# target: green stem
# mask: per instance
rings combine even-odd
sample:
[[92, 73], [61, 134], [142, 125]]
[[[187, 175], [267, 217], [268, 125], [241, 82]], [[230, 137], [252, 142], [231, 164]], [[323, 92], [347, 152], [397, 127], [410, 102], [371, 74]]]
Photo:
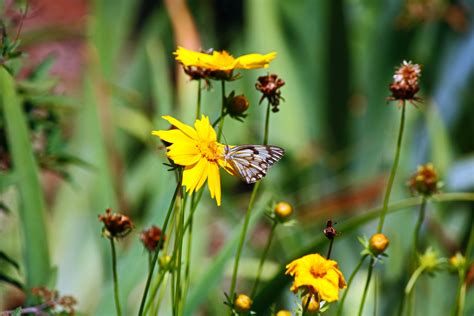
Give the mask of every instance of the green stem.
[[230, 289], [229, 293], [231, 300], [234, 296], [239, 264], [239, 262], [248, 227], [251, 213], [255, 200], [257, 193], [259, 187], [261, 182], [258, 182], [254, 185], [247, 210], [244, 221], [236, 254], [233, 271]]
[[[453, 315], [459, 316], [463, 315], [465, 302], [466, 290], [467, 285], [466, 282], [466, 269], [464, 268], [461, 270], [459, 270], [459, 285], [456, 297], [456, 304]], [[467, 246], [465, 253], [465, 258], [466, 262], [471, 262], [472, 249], [474, 246], [474, 220], [470, 220], [472, 221]]]
[[196, 119], [198, 119], [201, 113], [201, 80], [200, 78], [198, 81], [198, 91], [197, 98], [196, 115]]
[[410, 295], [413, 288], [417, 280], [424, 270], [424, 266], [419, 266], [414, 272], [410, 278], [405, 289], [405, 295]]
[[278, 221], [274, 218], [270, 233], [268, 238], [267, 243], [262, 254], [258, 268], [256, 276], [256, 278], [251, 294], [251, 299], [255, 296], [259, 283], [264, 263], [270, 247]]
[[153, 303], [153, 299], [156, 295], [161, 285], [165, 275], [168, 272], [161, 270], [160, 270], [157, 281], [154, 285], [151, 291], [151, 295], [150, 293], [151, 299], [147, 302], [144, 312], [145, 316]]
[[467, 285], [465, 279], [465, 273], [463, 273], [462, 277], [460, 274], [460, 283], [459, 281], [460, 286], [459, 291], [457, 303], [456, 310], [457, 311], [456, 316], [462, 316], [463, 314], [465, 302], [466, 291], [466, 287]]
[[115, 247], [114, 238], [110, 238], [111, 247], [112, 255], [112, 266], [113, 274], [114, 290], [114, 294], [116, 310], [118, 316], [122, 315], [121, 311], [121, 307], [119, 295], [119, 289], [117, 272], [116, 251]]
[[267, 106], [265, 122], [264, 140], [263, 142], [265, 146], [266, 145], [268, 144], [269, 131], [269, 127], [270, 109], [270, 102], [268, 102]]
[[[164, 241], [164, 238], [160, 238], [160, 240], [158, 244], [154, 255], [152, 261], [152, 265], [148, 275], [143, 295], [141, 300], [140, 307], [138, 315], [140, 316], [143, 315], [143, 312], [152, 277], [153, 273], [158, 257], [161, 247]], [[181, 186], [181, 181], [179, 180], [176, 188], [170, 203], [164, 222], [162, 231], [165, 232], [167, 228], [171, 213], [172, 213], [177, 196]]]
[[332, 238], [331, 237], [328, 251], [327, 258], [328, 259], [330, 259], [331, 254], [334, 240], [334, 238]]
[[181, 207], [181, 211], [179, 216], [178, 227], [176, 231], [175, 249], [174, 254], [177, 256], [176, 273], [175, 299], [176, 315], [181, 315], [180, 311], [182, 296], [181, 272], [182, 260], [183, 241], [184, 235], [184, 221], [186, 206], [187, 199], [188, 195], [184, 193], [182, 206]]
[[371, 278], [375, 261], [376, 260], [372, 257], [369, 264], [368, 273], [366, 282], [363, 293], [359, 309], [358, 314], [360, 316], [362, 315], [363, 310], [366, 299]]
[[360, 269], [363, 263], [367, 257], [368, 255], [366, 254], [362, 256], [361, 257], [359, 263], [353, 271], [348, 280], [347, 285], [347, 286], [341, 299], [339, 303], [339, 307], [337, 312], [337, 316], [343, 315], [342, 314], [342, 312], [344, 304], [346, 298], [350, 287], [355, 276]]
[[225, 80], [223, 80], [221, 81], [222, 99], [221, 112], [219, 122], [218, 133], [217, 137], [217, 141], [220, 141], [222, 135], [224, 123], [225, 110], [226, 104], [225, 84]]
[[405, 118], [405, 114], [406, 106], [405, 102], [403, 100], [401, 117], [398, 137], [396, 151], [395, 156], [386, 190], [383, 202], [383, 208], [380, 217], [379, 223], [377, 229], [377, 233], [381, 233], [383, 228], [385, 218], [387, 211], [388, 205], [393, 184], [400, 157], [401, 147], [403, 135]]
[[423, 195], [422, 200], [420, 206], [419, 215], [415, 228], [414, 234], [413, 245], [413, 250], [414, 258], [416, 258], [417, 251], [420, 250], [419, 237], [420, 232], [422, 224], [423, 224], [425, 216], [426, 204], [426, 199]]

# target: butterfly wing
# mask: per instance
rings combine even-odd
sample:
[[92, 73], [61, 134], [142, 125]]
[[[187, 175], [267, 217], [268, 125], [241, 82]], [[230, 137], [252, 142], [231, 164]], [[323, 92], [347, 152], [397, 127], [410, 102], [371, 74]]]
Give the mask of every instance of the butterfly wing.
[[284, 150], [277, 146], [255, 145], [241, 145], [228, 149], [226, 156], [228, 160], [232, 165], [242, 179], [247, 183], [254, 183], [264, 177], [268, 169], [276, 162], [282, 158], [284, 154]]

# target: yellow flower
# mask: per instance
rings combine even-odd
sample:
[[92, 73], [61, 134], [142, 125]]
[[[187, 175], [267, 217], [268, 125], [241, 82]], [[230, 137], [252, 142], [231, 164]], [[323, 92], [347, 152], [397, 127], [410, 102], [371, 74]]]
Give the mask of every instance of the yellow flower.
[[312, 294], [319, 295], [320, 299], [329, 302], [338, 300], [338, 290], [346, 287], [346, 283], [344, 277], [339, 269], [336, 261], [326, 259], [318, 254], [309, 254], [293, 261], [286, 266], [287, 270], [285, 274], [289, 274], [294, 277], [294, 282], [291, 289], [294, 292], [301, 288], [308, 290]]
[[248, 54], [235, 58], [226, 51], [218, 52], [220, 51], [215, 51], [210, 54], [188, 50], [182, 47], [179, 47], [174, 53], [176, 56], [176, 60], [180, 61], [185, 67], [192, 67], [190, 66], [198, 67], [213, 71], [231, 71], [235, 69], [247, 69], [268, 68], [269, 64], [276, 56], [276, 52], [272, 52], [264, 55], [260, 54]]
[[152, 134], [171, 144], [167, 149], [167, 155], [175, 164], [184, 166], [182, 185], [186, 187], [186, 192], [192, 193], [199, 190], [207, 179], [211, 198], [215, 198], [218, 206], [221, 204], [221, 192], [219, 166], [223, 167], [229, 174], [235, 174], [232, 168], [224, 159], [224, 145], [217, 142], [216, 133], [212, 127], [207, 116], [203, 116], [195, 121], [194, 128], [181, 122], [170, 116], [164, 116], [162, 117], [178, 129], [152, 131]]

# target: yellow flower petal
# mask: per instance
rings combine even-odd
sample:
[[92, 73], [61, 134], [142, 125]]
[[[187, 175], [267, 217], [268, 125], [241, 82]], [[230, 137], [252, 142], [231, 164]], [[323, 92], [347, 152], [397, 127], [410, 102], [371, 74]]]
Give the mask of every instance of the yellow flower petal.
[[237, 58], [235, 68], [246, 69], [269, 68], [269, 63], [276, 58], [276, 52], [273, 52], [265, 55], [259, 54], [248, 54]]
[[152, 131], [152, 135], [160, 137], [162, 140], [171, 143], [188, 143], [192, 144], [194, 140], [182, 131], [177, 129], [172, 129], [174, 130], [164, 130]]
[[210, 165], [209, 163], [208, 182], [208, 186], [210, 193], [211, 197], [216, 199], [217, 205], [220, 206], [221, 204], [221, 194], [220, 177], [218, 165], [215, 163], [211, 163]]
[[167, 156], [176, 164], [184, 166], [188, 166], [193, 165], [199, 161], [202, 157], [199, 151], [195, 146], [189, 145], [185, 143], [176, 143], [168, 147], [168, 151]]
[[195, 130], [190, 126], [185, 124], [174, 118], [170, 116], [162, 116], [163, 119], [167, 120], [170, 124], [174, 126], [180, 130], [188, 136], [194, 139], [197, 139], [197, 134]]
[[201, 119], [196, 120], [195, 125], [194, 124], [199, 139], [204, 139], [208, 141], [216, 141], [217, 139], [216, 133], [214, 129], [212, 127], [207, 116], [203, 115], [202, 115]]
[[186, 192], [193, 192], [197, 191], [201, 188], [207, 177], [208, 163], [206, 159], [201, 159], [194, 165], [190, 166], [186, 166], [183, 172], [183, 184], [186, 188]]

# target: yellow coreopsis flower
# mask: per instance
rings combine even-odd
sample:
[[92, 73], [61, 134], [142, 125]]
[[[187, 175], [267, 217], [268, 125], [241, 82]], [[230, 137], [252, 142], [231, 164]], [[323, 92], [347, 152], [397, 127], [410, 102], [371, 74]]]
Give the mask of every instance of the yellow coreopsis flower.
[[320, 299], [328, 302], [337, 301], [339, 297], [338, 294], [339, 289], [346, 288], [346, 283], [343, 274], [339, 269], [336, 261], [326, 259], [318, 254], [309, 254], [293, 261], [286, 266], [287, 270], [284, 274], [289, 274], [294, 277], [294, 282], [291, 288], [292, 292], [296, 292], [300, 289], [304, 289], [315, 295], [318, 295]]
[[249, 69], [268, 68], [271, 61], [276, 58], [276, 52], [272, 52], [264, 55], [260, 54], [248, 54], [235, 58], [226, 51], [214, 51], [210, 54], [188, 50], [182, 47], [179, 47], [174, 53], [176, 56], [176, 60], [180, 61], [185, 67], [197, 67], [212, 71], [219, 71], [230, 72], [236, 69]]
[[231, 174], [235, 174], [232, 168], [224, 159], [224, 145], [217, 142], [216, 132], [211, 125], [208, 116], [203, 116], [195, 121], [194, 128], [181, 122], [170, 116], [164, 116], [162, 117], [178, 129], [152, 131], [152, 134], [159, 137], [164, 141], [172, 144], [167, 147], [167, 155], [175, 164], [184, 166], [182, 185], [186, 187], [186, 192], [192, 193], [199, 190], [207, 179], [211, 197], [216, 199], [217, 205], [221, 205], [221, 192], [219, 166], [222, 167]]

